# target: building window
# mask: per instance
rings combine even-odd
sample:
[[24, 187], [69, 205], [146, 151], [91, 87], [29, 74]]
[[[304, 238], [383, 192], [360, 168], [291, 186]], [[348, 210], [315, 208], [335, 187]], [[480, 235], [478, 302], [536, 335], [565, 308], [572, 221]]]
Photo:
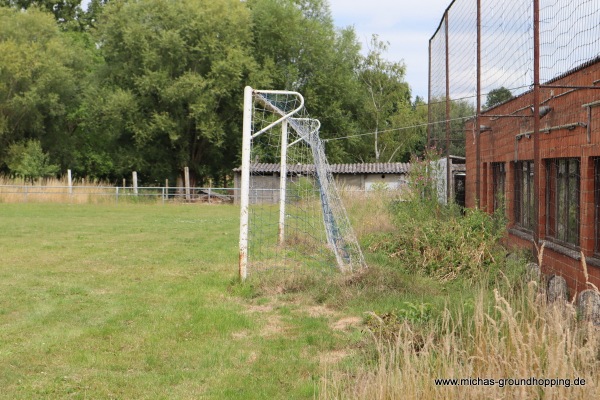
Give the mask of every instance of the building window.
[[506, 176], [505, 163], [492, 163], [493, 205], [493, 211], [504, 208], [505, 204], [505, 188]]
[[558, 159], [547, 160], [547, 170], [546, 179], [547, 189], [546, 193], [547, 229], [547, 236], [569, 244], [579, 245], [579, 217], [580, 209], [579, 205], [580, 191], [580, 163], [578, 158], [564, 158]]
[[533, 231], [535, 218], [534, 199], [534, 165], [533, 161], [520, 161], [515, 163], [515, 198], [514, 205], [515, 221], [516, 225], [526, 230]]

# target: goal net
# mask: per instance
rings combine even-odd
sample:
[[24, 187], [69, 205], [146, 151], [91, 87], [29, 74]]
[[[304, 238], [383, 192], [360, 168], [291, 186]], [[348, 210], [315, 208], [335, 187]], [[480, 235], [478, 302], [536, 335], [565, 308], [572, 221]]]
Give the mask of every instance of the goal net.
[[245, 279], [249, 273], [271, 269], [300, 268], [336, 268], [344, 272], [349, 272], [366, 266], [364, 258], [341, 200], [325, 154], [323, 142], [319, 138], [320, 121], [310, 117], [306, 111], [303, 98], [298, 92], [266, 90], [256, 90], [246, 86], [244, 97], [243, 144], [239, 203], [241, 207], [240, 220], [240, 278]]

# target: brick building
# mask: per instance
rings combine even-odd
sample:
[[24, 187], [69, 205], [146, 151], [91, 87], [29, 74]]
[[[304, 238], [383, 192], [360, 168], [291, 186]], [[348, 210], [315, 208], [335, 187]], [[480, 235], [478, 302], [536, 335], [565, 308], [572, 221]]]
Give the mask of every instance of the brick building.
[[[536, 236], [539, 245], [544, 244], [543, 273], [564, 276], [572, 294], [588, 288], [587, 281], [600, 288], [600, 57], [539, 86], [539, 100], [540, 132], [538, 140], [539, 165], [535, 165], [533, 104], [534, 92], [529, 91], [481, 113], [479, 124], [479, 167], [477, 163], [477, 135], [473, 120], [466, 123], [466, 207], [479, 207], [489, 212], [504, 207], [509, 226], [506, 240], [509, 244], [533, 249]], [[584, 273], [582, 254], [586, 261], [588, 276]], [[535, 194], [536, 172], [539, 189]]]

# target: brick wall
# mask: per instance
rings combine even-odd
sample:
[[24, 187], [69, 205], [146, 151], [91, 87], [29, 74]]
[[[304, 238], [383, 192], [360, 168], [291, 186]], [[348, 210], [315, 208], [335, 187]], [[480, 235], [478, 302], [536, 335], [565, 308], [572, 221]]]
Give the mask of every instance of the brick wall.
[[[595, 218], [596, 208], [594, 192], [595, 188], [594, 171], [594, 157], [600, 157], [600, 106], [586, 107], [582, 105], [600, 101], [600, 89], [544, 88], [540, 91], [541, 106], [552, 107], [551, 111], [541, 119], [540, 148], [541, 166], [535, 170], [540, 172], [540, 189], [537, 195], [539, 206], [539, 218], [537, 230], [541, 243], [546, 243], [542, 268], [543, 273], [560, 275], [565, 278], [573, 294], [586, 288], [586, 284], [581, 257], [582, 252], [587, 262], [589, 281], [600, 288], [600, 254], [595, 254]], [[515, 221], [515, 161], [534, 160], [532, 107], [533, 93], [527, 92], [505, 103], [484, 112], [479, 124], [491, 127], [491, 131], [482, 131], [480, 135], [480, 148], [481, 170], [480, 192], [476, 194], [476, 148], [472, 120], [466, 124], [466, 166], [467, 170], [466, 193], [466, 207], [475, 207], [477, 199], [481, 209], [491, 212], [493, 201], [493, 187], [492, 162], [504, 162], [506, 171], [505, 198], [509, 229], [506, 240], [510, 245], [533, 248], [533, 233], [521, 230]], [[577, 245], [565, 244], [547, 236], [547, 216], [546, 160], [569, 157], [580, 159], [579, 240]], [[591, 86], [600, 86], [600, 60], [554, 80], [548, 85]]]

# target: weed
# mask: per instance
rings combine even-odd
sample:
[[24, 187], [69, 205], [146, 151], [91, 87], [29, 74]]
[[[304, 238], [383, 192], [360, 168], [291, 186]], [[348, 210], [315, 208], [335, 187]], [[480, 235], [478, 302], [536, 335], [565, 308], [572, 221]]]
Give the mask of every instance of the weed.
[[[484, 293], [479, 294], [472, 319], [454, 318], [448, 310], [442, 316], [438, 324], [425, 325], [420, 330], [408, 321], [401, 322], [395, 317], [395, 341], [383, 336], [373, 335], [377, 350], [377, 361], [372, 368], [366, 367], [359, 372], [354, 371], [351, 378], [343, 374], [332, 374], [322, 382], [321, 399], [375, 399], [500, 398], [557, 398], [582, 399], [597, 398], [600, 393], [600, 332], [590, 324], [578, 324], [573, 312], [567, 308], [547, 306], [534, 287], [529, 287], [524, 290], [505, 294], [495, 289], [491, 309], [487, 307]], [[508, 386], [507, 379], [528, 379], [532, 377], [539, 379], [562, 379], [562, 383], [552, 387], [541, 384]], [[460, 379], [474, 377], [493, 380], [495, 384], [457, 385], [435, 383], [437, 379]], [[585, 380], [585, 385], [575, 386], [575, 379]]]

